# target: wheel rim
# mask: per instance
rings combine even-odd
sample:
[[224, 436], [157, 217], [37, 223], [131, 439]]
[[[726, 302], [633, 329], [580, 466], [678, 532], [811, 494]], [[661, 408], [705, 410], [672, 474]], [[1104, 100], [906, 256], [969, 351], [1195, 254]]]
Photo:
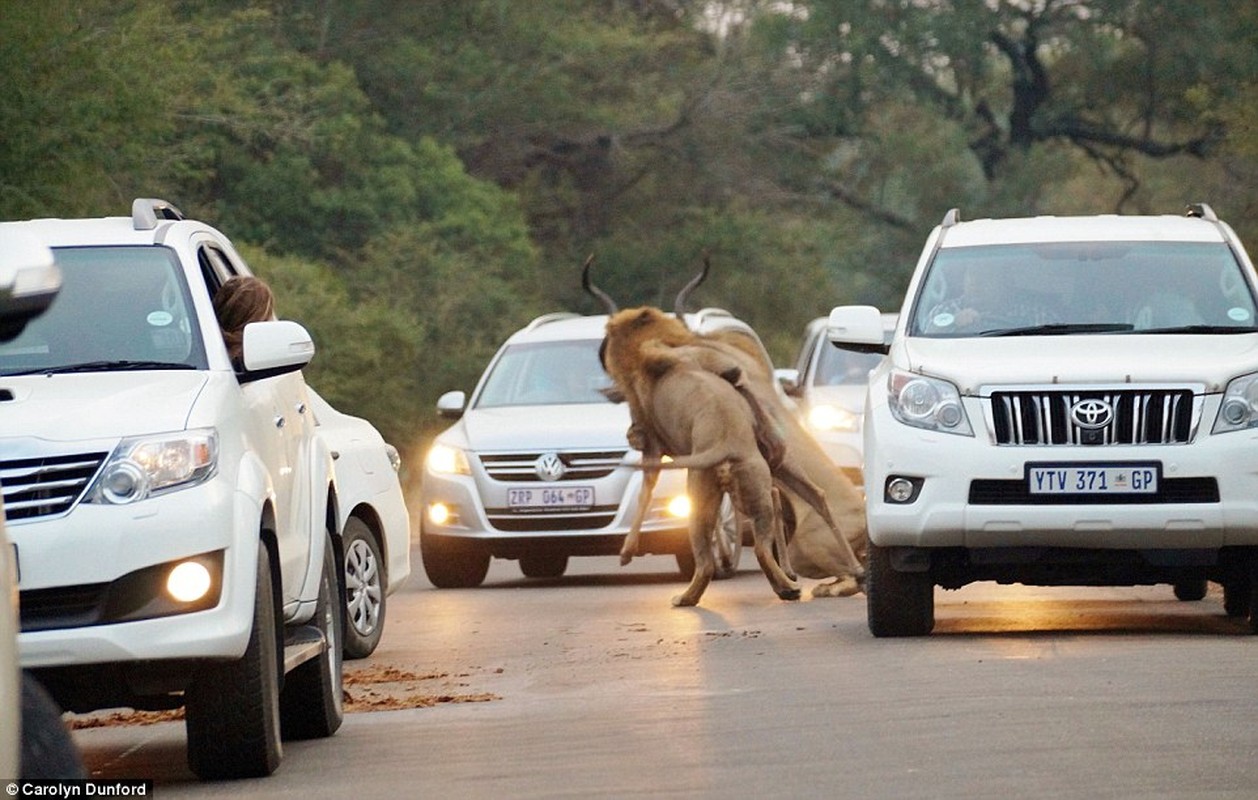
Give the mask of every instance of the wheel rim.
[[736, 569], [738, 557], [741, 551], [742, 533], [737, 512], [735, 511], [731, 497], [726, 493], [722, 498], [717, 518], [714, 548], [714, 558], [723, 570], [730, 571]]
[[356, 632], [363, 636], [370, 635], [378, 626], [383, 594], [380, 583], [379, 565], [371, 548], [364, 540], [353, 541], [346, 554], [347, 609], [350, 621]]

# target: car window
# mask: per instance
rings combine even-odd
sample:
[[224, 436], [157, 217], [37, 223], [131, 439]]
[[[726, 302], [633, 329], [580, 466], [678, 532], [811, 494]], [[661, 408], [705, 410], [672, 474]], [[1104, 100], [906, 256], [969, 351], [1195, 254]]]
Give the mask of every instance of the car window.
[[494, 364], [475, 403], [478, 408], [498, 406], [611, 402], [599, 391], [610, 386], [611, 381], [598, 360], [599, 339], [519, 344], [508, 346]]
[[0, 346], [0, 374], [90, 367], [104, 370], [119, 362], [132, 362], [118, 368], [136, 368], [142, 364], [205, 369], [207, 365], [187, 285], [175, 254], [164, 246], [55, 248], [55, 259], [62, 272], [62, 289], [46, 313], [30, 323], [17, 339]]
[[838, 348], [823, 337], [818, 343], [816, 367], [810, 379], [811, 384], [817, 386], [862, 385], [868, 381], [869, 372], [877, 367], [883, 356], [877, 353], [859, 353]]
[[1255, 301], [1243, 277], [1240, 264], [1226, 244], [1189, 242], [1065, 242], [943, 248], [935, 257], [915, 301], [910, 335], [935, 336], [997, 335], [1025, 328], [1056, 326], [1058, 333], [1120, 333], [1202, 326], [1223, 332], [1255, 329]]

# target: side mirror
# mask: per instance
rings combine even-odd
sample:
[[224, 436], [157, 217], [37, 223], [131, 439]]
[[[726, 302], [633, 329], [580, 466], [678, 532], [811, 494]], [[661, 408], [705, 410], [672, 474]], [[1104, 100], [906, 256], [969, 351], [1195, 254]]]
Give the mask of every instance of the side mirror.
[[250, 323], [243, 328], [242, 359], [245, 370], [240, 376], [241, 383], [245, 383], [297, 371], [306, 366], [313, 359], [315, 348], [311, 336], [303, 326], [296, 322], [284, 320], [270, 320]]
[[437, 401], [436, 407], [440, 418], [457, 419], [463, 415], [466, 403], [466, 394], [460, 390], [453, 390], [442, 394]]
[[776, 368], [774, 371], [774, 377], [787, 395], [793, 397], [798, 397], [800, 393], [800, 388], [799, 383], [800, 375], [798, 370], [794, 368]]
[[829, 315], [826, 334], [829, 341], [839, 348], [856, 352], [887, 354], [891, 348], [885, 340], [882, 314], [876, 307], [865, 305], [835, 307]]
[[0, 233], [0, 342], [11, 340], [21, 333], [28, 321], [40, 315], [49, 307], [61, 288], [62, 278], [60, 269], [56, 266], [52, 250], [26, 231], [16, 230]]

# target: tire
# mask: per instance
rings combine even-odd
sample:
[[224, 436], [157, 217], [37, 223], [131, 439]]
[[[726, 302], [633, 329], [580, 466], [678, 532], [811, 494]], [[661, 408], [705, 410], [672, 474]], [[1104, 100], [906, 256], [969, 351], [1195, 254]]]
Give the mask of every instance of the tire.
[[1174, 586], [1174, 595], [1178, 600], [1186, 602], [1193, 602], [1203, 600], [1207, 593], [1207, 581], [1203, 579], [1178, 582]]
[[[711, 539], [715, 567], [713, 578], [718, 580], [732, 578], [737, 572], [743, 548], [750, 534], [751, 526], [734, 508], [730, 495], [724, 494], [718, 512], [713, 535]], [[683, 581], [690, 581], [693, 577], [696, 567], [693, 552], [687, 549], [674, 555]]]
[[713, 538], [713, 554], [715, 565], [714, 579], [728, 579], [737, 573], [744, 543], [744, 529], [750, 527], [735, 509], [730, 495], [724, 494], [719, 508]]
[[934, 627], [934, 586], [929, 572], [913, 573], [896, 571], [892, 566], [889, 551], [870, 542], [868, 546], [869, 560], [866, 585], [868, 628], [875, 637], [903, 637], [928, 635]]
[[1249, 616], [1252, 603], [1251, 594], [1251, 582], [1248, 577], [1230, 580], [1223, 584], [1224, 596], [1224, 609], [1227, 616], [1236, 618]]
[[1258, 634], [1258, 556], [1249, 563], [1247, 574], [1247, 582], [1245, 595], [1248, 599], [1246, 612], [1240, 616], [1246, 616], [1247, 629], [1250, 634]]
[[481, 585], [488, 570], [490, 558], [488, 551], [480, 543], [463, 541], [456, 537], [446, 537], [427, 534], [421, 528], [420, 537], [421, 558], [427, 578], [436, 588], [471, 588]]
[[25, 780], [80, 779], [89, 777], [81, 757], [63, 720], [60, 707], [35, 678], [26, 673], [21, 674], [21, 745], [19, 778]]
[[279, 706], [280, 680], [280, 656], [269, 553], [265, 545], [259, 543], [252, 631], [244, 655], [234, 662], [208, 664], [200, 668], [185, 693], [188, 764], [197, 777], [208, 780], [262, 777], [273, 773], [282, 759]]
[[343, 650], [342, 633], [344, 629], [344, 595], [340, 589], [338, 562], [333, 541], [329, 539], [325, 545], [322, 574], [316, 610], [311, 622], [322, 636], [326, 645], [318, 656], [297, 666], [286, 677], [280, 699], [281, 728], [284, 739], [297, 740], [324, 738], [333, 735], [343, 723]]
[[368, 657], [377, 647], [383, 632], [386, 616], [386, 598], [384, 580], [386, 568], [382, 553], [375, 536], [365, 523], [356, 517], [351, 517], [346, 523], [342, 536], [344, 553], [345, 613], [344, 657], [350, 659], [358, 659]]
[[533, 554], [521, 556], [519, 560], [520, 568], [524, 576], [531, 578], [559, 578], [565, 573], [569, 559], [568, 555], [543, 553], [544, 554]]

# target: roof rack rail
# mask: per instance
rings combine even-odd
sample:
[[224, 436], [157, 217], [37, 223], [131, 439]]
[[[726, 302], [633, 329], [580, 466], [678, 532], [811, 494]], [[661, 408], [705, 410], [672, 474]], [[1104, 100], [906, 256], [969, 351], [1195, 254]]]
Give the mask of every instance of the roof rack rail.
[[960, 221], [959, 209], [954, 207], [946, 212], [941, 223], [941, 226], [946, 228], [954, 225]]
[[132, 210], [132, 218], [134, 230], [151, 230], [156, 228], [159, 219], [179, 221], [184, 219], [182, 212], [172, 204], [162, 199], [150, 198], [137, 198], [133, 201]]
[[1185, 212], [1185, 216], [1192, 217], [1199, 217], [1211, 222], [1218, 222], [1219, 220], [1211, 206], [1205, 203], [1188, 204]]
[[725, 309], [717, 307], [705, 307], [693, 313], [693, 318], [697, 324], [708, 318], [715, 317], [727, 317], [732, 318], [734, 315], [729, 311]]
[[529, 331], [533, 330], [543, 325], [561, 320], [581, 317], [582, 315], [572, 312], [562, 312], [552, 312], [538, 316], [528, 323], [524, 330]]

